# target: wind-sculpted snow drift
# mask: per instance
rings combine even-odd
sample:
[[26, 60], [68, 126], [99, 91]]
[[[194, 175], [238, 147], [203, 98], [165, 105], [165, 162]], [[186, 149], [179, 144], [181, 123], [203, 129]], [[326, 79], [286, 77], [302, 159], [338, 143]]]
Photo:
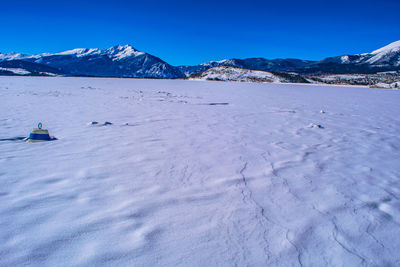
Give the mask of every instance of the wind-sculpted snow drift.
[[[399, 91], [353, 87], [188, 81], [24, 77], [0, 77], [0, 182], [0, 266], [11, 266], [293, 266], [398, 266], [400, 262], [400, 184]], [[58, 141], [43, 143], [26, 143], [21, 140], [40, 121], [57, 137]]]

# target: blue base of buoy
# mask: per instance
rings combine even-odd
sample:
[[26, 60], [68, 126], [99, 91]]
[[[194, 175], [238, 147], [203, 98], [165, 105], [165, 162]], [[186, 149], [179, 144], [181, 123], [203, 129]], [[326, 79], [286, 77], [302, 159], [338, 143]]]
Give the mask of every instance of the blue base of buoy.
[[56, 138], [50, 136], [48, 130], [40, 128], [42, 127], [42, 124], [40, 122], [37, 129], [33, 129], [30, 134], [25, 140], [27, 142], [43, 142], [57, 140]]
[[30, 133], [29, 137], [28, 138], [28, 139], [42, 141], [47, 141], [51, 140], [51, 138], [48, 134], [44, 134]]
[[29, 142], [45, 142], [58, 140], [58, 139], [54, 137], [50, 137], [50, 139], [46, 140], [31, 139], [28, 137], [24, 139], [24, 141]]

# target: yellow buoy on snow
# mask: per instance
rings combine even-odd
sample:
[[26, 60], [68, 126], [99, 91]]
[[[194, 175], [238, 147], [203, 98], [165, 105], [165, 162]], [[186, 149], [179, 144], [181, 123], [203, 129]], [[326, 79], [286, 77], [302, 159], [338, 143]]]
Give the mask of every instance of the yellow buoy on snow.
[[51, 141], [56, 139], [51, 137], [50, 138], [49, 131], [46, 129], [42, 129], [42, 123], [38, 123], [38, 128], [32, 129], [32, 130], [29, 136], [24, 140], [27, 142], [38, 142]]

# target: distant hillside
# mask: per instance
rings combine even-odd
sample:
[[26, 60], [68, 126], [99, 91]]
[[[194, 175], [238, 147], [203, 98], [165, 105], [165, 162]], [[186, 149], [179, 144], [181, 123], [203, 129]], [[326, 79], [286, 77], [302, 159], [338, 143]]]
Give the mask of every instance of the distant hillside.
[[0, 75], [22, 75], [43, 76], [47, 76], [64, 75], [65, 73], [59, 69], [45, 65], [26, 61], [22, 60], [13, 60], [9, 61], [0, 61]]
[[262, 58], [232, 59], [217, 61], [213, 61], [195, 66], [179, 66], [180, 70], [188, 76], [198, 73], [217, 66], [226, 65], [249, 69], [276, 72], [294, 72], [307, 75], [314, 74], [338, 74], [361, 73], [368, 74], [386, 71], [400, 70], [400, 41], [396, 41], [384, 47], [369, 53], [354, 55], [346, 55], [334, 57], [330, 57], [319, 61], [314, 61], [294, 59], [273, 59], [273, 60]]
[[299, 83], [309, 83], [306, 79], [301, 76], [297, 74], [287, 73], [283, 73], [259, 71], [236, 67], [230, 66], [218, 66], [209, 69], [203, 72], [194, 74], [188, 78], [191, 79], [211, 80], [218, 81], [228, 81], [251, 82], [281, 82], [292, 83], [290, 82]]

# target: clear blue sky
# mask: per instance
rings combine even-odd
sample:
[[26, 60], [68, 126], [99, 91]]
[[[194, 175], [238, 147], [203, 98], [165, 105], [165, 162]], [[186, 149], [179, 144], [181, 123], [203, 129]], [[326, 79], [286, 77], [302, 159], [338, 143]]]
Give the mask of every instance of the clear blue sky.
[[400, 0], [325, 0], [296, 1], [292, 0], [261, 1], [257, 0], [224, 0], [182, 1], [178, 0], [162, 1], [129, 1], [115, 0], [111, 1], [18, 0], [1, 2], [0, 13], [1, 33], [0, 52], [18, 52], [30, 54], [46, 52], [58, 52], [78, 47], [105, 48], [118, 44], [130, 44], [139, 50], [153, 54], [174, 65], [192, 65], [212, 60], [253, 57], [319, 59], [330, 56], [368, 52], [400, 39]]

